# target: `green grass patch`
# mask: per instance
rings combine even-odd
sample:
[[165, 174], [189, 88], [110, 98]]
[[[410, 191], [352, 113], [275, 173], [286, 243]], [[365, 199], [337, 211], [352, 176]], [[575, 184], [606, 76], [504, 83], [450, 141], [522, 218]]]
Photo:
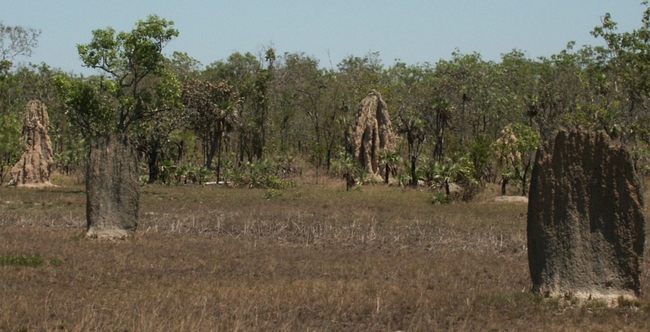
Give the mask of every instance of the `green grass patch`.
[[42, 266], [45, 262], [44, 258], [41, 255], [38, 254], [34, 255], [14, 255], [0, 256], [0, 266], [18, 266], [37, 267]]

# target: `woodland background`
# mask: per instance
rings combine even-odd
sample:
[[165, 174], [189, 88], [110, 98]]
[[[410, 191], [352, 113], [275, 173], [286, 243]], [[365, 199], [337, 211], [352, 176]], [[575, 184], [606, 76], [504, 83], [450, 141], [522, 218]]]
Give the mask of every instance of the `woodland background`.
[[[128, 133], [141, 155], [142, 183], [177, 184], [191, 182], [223, 181], [232, 186], [266, 187], [280, 189], [292, 185], [291, 177], [310, 171], [319, 176], [339, 176], [353, 172], [360, 183], [372, 181], [350, 158], [350, 140], [359, 101], [373, 90], [379, 91], [388, 105], [394, 128], [401, 136], [396, 153], [382, 153], [381, 161], [392, 182], [401, 185], [427, 184], [441, 187], [455, 181], [465, 188], [463, 198], [470, 199], [486, 183], [500, 183], [505, 194], [507, 185], [515, 185], [525, 195], [536, 147], [560, 128], [578, 126], [595, 130], [603, 130], [629, 147], [639, 171], [645, 171], [647, 166], [650, 120], [649, 106], [650, 26], [648, 21], [650, 10], [645, 9], [639, 29], [620, 33], [608, 14], [591, 33], [606, 46], [574, 48], [574, 42], [568, 42], [566, 49], [549, 57], [528, 59], [520, 49], [504, 53], [499, 62], [484, 61], [479, 53], [452, 53], [451, 58], [433, 63], [410, 64], [399, 62], [388, 65], [381, 63], [377, 53], [348, 57], [335, 66], [323, 66], [319, 60], [302, 53], [282, 53], [269, 46], [259, 54], [237, 53], [204, 66], [186, 53], [175, 52], [166, 58], [159, 73], [144, 78], [131, 99], [147, 101], [150, 108]], [[7, 173], [22, 153], [21, 120], [27, 101], [37, 99], [47, 104], [50, 118], [50, 130], [57, 170], [66, 174], [82, 174], [93, 130], [112, 121], [71, 106], [70, 86], [85, 87], [108, 105], [129, 102], [109, 97], [117, 79], [105, 70], [92, 77], [63, 72], [46, 64], [15, 65], [12, 61], [31, 52], [40, 32], [34, 29], [1, 25], [2, 45], [0, 76], [0, 182], [7, 182]], [[79, 53], [86, 66], [103, 67], [82, 46], [91, 47], [93, 43], [79, 46]], [[165, 92], [146, 92], [163, 87]]]

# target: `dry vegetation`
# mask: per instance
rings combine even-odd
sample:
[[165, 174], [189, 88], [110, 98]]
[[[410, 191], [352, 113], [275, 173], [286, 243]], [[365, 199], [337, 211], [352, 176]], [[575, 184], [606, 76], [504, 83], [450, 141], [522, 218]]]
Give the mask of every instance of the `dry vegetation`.
[[643, 276], [643, 294], [639, 301], [611, 309], [597, 303], [578, 306], [568, 302], [545, 300], [531, 294], [526, 252], [525, 205], [482, 202], [432, 205], [427, 191], [377, 186], [346, 192], [343, 181], [317, 185], [305, 184], [280, 192], [252, 189], [227, 189], [214, 186], [192, 186], [176, 187], [151, 186], [143, 187], [140, 227], [135, 238], [117, 242], [99, 241], [83, 237], [85, 198], [82, 186], [70, 183], [56, 188], [36, 189], [0, 188], [0, 331], [92, 331], [243, 331], [260, 330], [315, 331], [550, 330], [650, 330], [650, 289], [647, 264]]

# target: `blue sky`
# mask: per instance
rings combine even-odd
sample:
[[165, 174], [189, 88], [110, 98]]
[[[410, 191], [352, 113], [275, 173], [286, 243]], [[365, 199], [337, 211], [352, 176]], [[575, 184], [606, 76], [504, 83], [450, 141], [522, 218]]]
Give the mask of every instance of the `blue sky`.
[[38, 47], [31, 58], [15, 59], [20, 62], [46, 63], [51, 66], [78, 73], [94, 73], [83, 68], [76, 52], [76, 44], [90, 42], [92, 30], [110, 26], [119, 31], [129, 31], [136, 22], [153, 13], [174, 22], [181, 35], [169, 44], [165, 52], [170, 54], [174, 51], [185, 52], [205, 65], [225, 58], [237, 51], [258, 54], [264, 46], [273, 45], [279, 54], [287, 52], [303, 52], [320, 60], [322, 66], [334, 66], [347, 56], [361, 56], [377, 51], [385, 65], [392, 65], [396, 59], [412, 64], [449, 59], [456, 48], [465, 53], [479, 52], [485, 60], [499, 61], [500, 55], [515, 49], [522, 50], [529, 57], [549, 56], [563, 50], [569, 41], [576, 41], [577, 46], [601, 44], [588, 33], [600, 23], [602, 16], [608, 11], [619, 25], [619, 31], [628, 31], [640, 27], [643, 8], [640, 0], [434, 0], [424, 1], [284, 0], [270, 1], [120, 0], [104, 1], [84, 0], [0, 0], [0, 21], [9, 26], [18, 25], [42, 30]]

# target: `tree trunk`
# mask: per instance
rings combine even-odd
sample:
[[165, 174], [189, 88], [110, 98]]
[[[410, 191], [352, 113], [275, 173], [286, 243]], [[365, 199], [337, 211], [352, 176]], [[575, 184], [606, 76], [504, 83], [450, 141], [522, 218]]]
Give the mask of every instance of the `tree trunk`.
[[221, 143], [222, 138], [220, 137], [218, 140], [217, 145], [218, 143], [217, 152], [217, 159], [216, 174], [216, 178], [217, 184], [220, 180], [220, 173], [221, 163], [221, 159], [222, 141]]
[[87, 235], [92, 237], [111, 238], [122, 238], [135, 232], [138, 224], [140, 186], [137, 153], [126, 137], [120, 134], [113, 134], [95, 139], [90, 148], [90, 154], [86, 172], [87, 218]]
[[508, 178], [503, 178], [502, 181], [501, 191], [501, 195], [504, 196], [506, 195], [506, 189], [508, 181]]
[[148, 183], [151, 184], [156, 182], [159, 178], [159, 168], [158, 166], [160, 154], [160, 148], [158, 143], [155, 143], [151, 151], [147, 155], [148, 159], [147, 164], [148, 162], [149, 176]]
[[443, 152], [444, 146], [444, 125], [440, 125], [440, 126], [437, 133], [436, 134], [436, 144], [434, 148], [433, 156], [434, 160], [440, 162], [442, 159], [444, 151]]
[[331, 150], [328, 146], [328, 148], [326, 156], [326, 165], [328, 173], [330, 171], [331, 163]]
[[413, 187], [417, 187], [418, 183], [417, 175], [416, 174], [416, 170], [417, 156], [411, 156], [411, 184]]
[[155, 152], [149, 154], [148, 163], [149, 172], [149, 176], [148, 183], [151, 184], [156, 182], [159, 178], [159, 171], [158, 164], [159, 158], [159, 153]]
[[223, 133], [223, 131], [217, 131], [212, 138], [208, 145], [209, 146], [209, 150], [206, 157], [206, 161], [205, 165], [206, 169], [210, 169], [215, 154], [220, 147], [221, 140]]
[[525, 166], [524, 171], [522, 175], [522, 196], [526, 196], [528, 193], [527, 188], [527, 184], [529, 169], [530, 168], [529, 166]]
[[385, 184], [388, 184], [389, 182], [389, 174], [390, 168], [388, 163], [386, 163], [385, 168]]
[[236, 166], [240, 167], [243, 165], [244, 159], [245, 142], [244, 141], [245, 137], [242, 131], [243, 130], [240, 130], [239, 141], [239, 152], [238, 165]]

